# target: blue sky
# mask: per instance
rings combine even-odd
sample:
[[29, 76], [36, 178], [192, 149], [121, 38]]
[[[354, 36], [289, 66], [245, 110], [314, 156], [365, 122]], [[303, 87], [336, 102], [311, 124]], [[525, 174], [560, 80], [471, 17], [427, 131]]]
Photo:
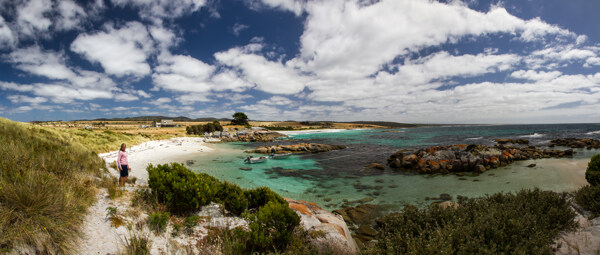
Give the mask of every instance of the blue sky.
[[379, 120], [418, 123], [539, 123], [600, 122], [600, 30], [599, 1], [575, 0], [571, 1], [549, 0], [503, 1], [347, 0], [308, 1], [304, 0], [107, 0], [82, 1], [22, 0], [0, 0], [0, 116], [19, 121], [89, 119], [149, 115], [204, 117], [230, 117], [235, 111], [244, 111], [254, 120]]

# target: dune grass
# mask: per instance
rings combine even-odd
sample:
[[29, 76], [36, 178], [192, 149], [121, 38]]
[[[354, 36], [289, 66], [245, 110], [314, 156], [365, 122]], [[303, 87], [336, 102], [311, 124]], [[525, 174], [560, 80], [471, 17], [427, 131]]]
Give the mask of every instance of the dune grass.
[[70, 254], [76, 251], [77, 238], [80, 234], [80, 227], [88, 208], [95, 201], [96, 177], [100, 177], [105, 167], [104, 161], [71, 136], [68, 132], [19, 123], [0, 118], [0, 190], [0, 252], [21, 251], [36, 254]]

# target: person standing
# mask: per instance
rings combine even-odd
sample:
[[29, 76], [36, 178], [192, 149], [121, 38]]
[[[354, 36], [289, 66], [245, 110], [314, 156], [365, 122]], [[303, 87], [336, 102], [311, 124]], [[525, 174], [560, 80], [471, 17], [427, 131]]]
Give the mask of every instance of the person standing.
[[128, 163], [128, 161], [126, 149], [126, 144], [122, 143], [120, 149], [118, 153], [117, 161], [117, 165], [120, 172], [120, 176], [119, 183], [122, 187], [126, 184], [129, 170]]

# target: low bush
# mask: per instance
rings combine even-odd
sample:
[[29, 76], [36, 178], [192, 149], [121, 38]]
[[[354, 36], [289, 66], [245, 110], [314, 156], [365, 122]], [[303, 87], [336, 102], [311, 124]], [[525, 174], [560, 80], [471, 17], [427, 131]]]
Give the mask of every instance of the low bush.
[[164, 203], [167, 208], [172, 212], [178, 214], [184, 214], [198, 210], [201, 206], [206, 205], [215, 199], [215, 195], [219, 192], [221, 184], [217, 179], [207, 174], [195, 174], [184, 166], [173, 162], [170, 166], [166, 164], [154, 166], [149, 165], [147, 169], [149, 174], [148, 182], [149, 186], [156, 195], [159, 202]]
[[[235, 253], [267, 252], [276, 250], [281, 251], [287, 247], [292, 240], [294, 231], [299, 224], [300, 219], [296, 213], [290, 209], [288, 203], [280, 196], [266, 187], [262, 187], [250, 190], [245, 190], [234, 184], [220, 181], [206, 174], [197, 174], [177, 163], [161, 165], [154, 166], [150, 165], [147, 169], [149, 173], [149, 185], [152, 190], [152, 196], [146, 191], [136, 194], [132, 202], [138, 204], [153, 196], [160, 202], [164, 204], [169, 211], [182, 215], [196, 211], [203, 205], [213, 202], [218, 202], [224, 205], [225, 209], [236, 215], [243, 215], [249, 222], [249, 232], [238, 229], [232, 232], [226, 232], [223, 240], [236, 241], [235, 245], [227, 246], [224, 250], [224, 254]], [[198, 216], [190, 216], [184, 220], [184, 226], [190, 230], [198, 221]]]
[[169, 219], [170, 215], [168, 212], [160, 213], [162, 212], [158, 212], [149, 215], [147, 220], [150, 231], [151, 230], [158, 233], [161, 233], [165, 231], [168, 224]]
[[600, 186], [593, 186], [587, 185], [575, 192], [575, 202], [580, 205], [585, 209], [591, 212], [594, 217], [600, 216]]
[[184, 225], [187, 234], [191, 234], [193, 230], [193, 228], [197, 226], [199, 222], [200, 218], [200, 216], [196, 215], [191, 215], [193, 216], [186, 217], [183, 222], [183, 227]]
[[259, 187], [257, 188], [245, 191], [244, 193], [248, 202], [248, 208], [253, 209], [258, 208], [265, 205], [269, 202], [274, 201], [272, 202], [285, 203], [287, 202], [279, 195], [267, 187]]
[[529, 254], [553, 254], [550, 245], [561, 230], [573, 230], [576, 226], [574, 220], [575, 214], [570, 208], [565, 195], [549, 191], [534, 190], [522, 190], [515, 194], [504, 194], [500, 193], [482, 198], [464, 200], [457, 209], [449, 208], [444, 209], [434, 204], [423, 210], [411, 205], [406, 205], [401, 213], [393, 213], [382, 218], [379, 222], [378, 242], [362, 252], [366, 254]]
[[238, 186], [234, 184], [225, 181], [221, 185], [220, 189], [218, 193], [218, 201], [224, 206], [226, 210], [236, 215], [240, 215], [243, 212], [248, 208], [248, 201], [245, 195], [243, 190]]
[[598, 155], [593, 156], [588, 164], [588, 166], [586, 172], [585, 177], [589, 184], [593, 186], [599, 186], [600, 184], [600, 154], [596, 154]]
[[272, 249], [279, 250], [283, 250], [286, 248], [292, 237], [294, 229], [300, 224], [300, 218], [294, 211], [290, 209], [287, 203], [279, 203], [272, 201], [259, 208], [256, 214], [251, 214], [245, 215], [249, 222], [249, 227], [251, 231], [247, 233], [249, 237], [248, 242], [253, 251], [267, 251]]

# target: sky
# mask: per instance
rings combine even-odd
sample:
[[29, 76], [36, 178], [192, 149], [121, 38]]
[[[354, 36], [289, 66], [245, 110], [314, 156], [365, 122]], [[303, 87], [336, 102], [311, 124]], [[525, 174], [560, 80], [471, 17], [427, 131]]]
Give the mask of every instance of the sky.
[[153, 115], [227, 118], [237, 111], [245, 112], [251, 120], [285, 120], [388, 121], [412, 123], [514, 124], [521, 123], [600, 123], [600, 6], [600, 1], [578, 0], [464, 1], [394, 0], [97, 0], [87, 1], [60, 0], [0, 0], [0, 116], [18, 121], [69, 120]]

